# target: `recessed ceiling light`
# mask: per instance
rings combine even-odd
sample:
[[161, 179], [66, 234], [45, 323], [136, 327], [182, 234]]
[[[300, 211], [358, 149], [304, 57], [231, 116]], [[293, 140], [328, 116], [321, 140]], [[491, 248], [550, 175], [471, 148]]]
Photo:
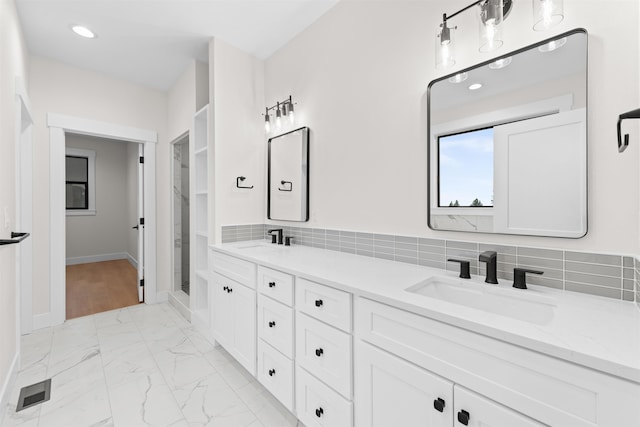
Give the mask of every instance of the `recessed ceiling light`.
[[512, 61], [512, 57], [505, 57], [507, 58], [502, 58], [495, 61], [489, 64], [489, 68], [492, 69], [500, 69], [508, 66]]
[[550, 41], [549, 43], [539, 46], [538, 49], [539, 51], [544, 53], [553, 51], [565, 45], [567, 41], [566, 37], [559, 39]]
[[86, 27], [79, 25], [73, 25], [71, 28], [73, 32], [82, 37], [92, 39], [92, 38], [96, 38], [96, 34], [92, 31]]
[[463, 73], [459, 73], [449, 78], [448, 81], [452, 83], [459, 83], [465, 81], [468, 77], [468, 73], [464, 72]]
[[468, 88], [470, 90], [476, 90], [481, 88], [482, 86], [482, 84], [478, 83], [473, 83], [475, 84], [471, 84]]

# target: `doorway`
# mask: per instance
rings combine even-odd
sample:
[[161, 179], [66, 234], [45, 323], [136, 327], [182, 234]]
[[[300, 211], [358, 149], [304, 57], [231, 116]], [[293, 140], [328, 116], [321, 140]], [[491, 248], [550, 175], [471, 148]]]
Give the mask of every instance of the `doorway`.
[[188, 132], [175, 140], [172, 144], [172, 185], [173, 265], [173, 297], [188, 309], [189, 306], [190, 282], [190, 186], [190, 157], [189, 136]]
[[141, 188], [138, 184], [140, 163], [137, 143], [71, 133], [67, 133], [65, 140], [66, 280], [66, 320], [137, 304], [143, 299], [138, 296], [138, 266], [143, 252], [140, 246], [138, 218], [142, 217], [138, 204]]

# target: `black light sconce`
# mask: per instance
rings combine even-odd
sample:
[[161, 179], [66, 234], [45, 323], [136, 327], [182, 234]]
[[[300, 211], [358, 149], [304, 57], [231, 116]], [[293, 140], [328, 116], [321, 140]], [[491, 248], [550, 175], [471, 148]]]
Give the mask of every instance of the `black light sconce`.
[[294, 104], [290, 95], [288, 99], [278, 102], [274, 105], [270, 107], [266, 107], [264, 116], [265, 118], [265, 130], [268, 134], [271, 130], [271, 115], [270, 111], [275, 110], [275, 125], [277, 130], [282, 126], [281, 121], [283, 117], [287, 117], [292, 125], [295, 121], [294, 110]]
[[619, 115], [617, 123], [618, 150], [621, 153], [625, 151], [629, 144], [629, 134], [624, 134], [624, 142], [623, 140], [621, 130], [621, 124], [622, 120], [627, 119], [640, 119], [640, 108]]

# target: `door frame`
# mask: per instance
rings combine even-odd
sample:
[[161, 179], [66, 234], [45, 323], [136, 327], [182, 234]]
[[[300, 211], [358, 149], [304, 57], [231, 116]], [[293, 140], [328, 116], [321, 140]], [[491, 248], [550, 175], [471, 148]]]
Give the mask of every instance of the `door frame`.
[[49, 238], [50, 250], [49, 257], [50, 279], [50, 325], [62, 324], [66, 318], [66, 263], [65, 259], [66, 247], [65, 170], [65, 132], [138, 143], [143, 144], [145, 157], [144, 178], [144, 194], [145, 216], [144, 238], [145, 254], [145, 303], [157, 303], [156, 264], [156, 146], [158, 138], [156, 131], [131, 127], [60, 114], [47, 113], [47, 123], [50, 133], [50, 221]]

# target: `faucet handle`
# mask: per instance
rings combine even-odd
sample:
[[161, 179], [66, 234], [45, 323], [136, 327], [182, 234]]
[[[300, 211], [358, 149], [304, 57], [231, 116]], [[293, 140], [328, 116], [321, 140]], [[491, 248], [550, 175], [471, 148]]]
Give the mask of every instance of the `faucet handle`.
[[527, 289], [526, 282], [526, 273], [536, 274], [541, 275], [545, 273], [543, 271], [535, 270], [520, 268], [514, 268], [514, 280], [513, 287], [520, 289]]
[[469, 279], [471, 278], [470, 273], [470, 262], [465, 260], [451, 259], [452, 258], [448, 259], [447, 260], [447, 261], [452, 262], [456, 262], [460, 264], [460, 272], [459, 276], [460, 278]]

